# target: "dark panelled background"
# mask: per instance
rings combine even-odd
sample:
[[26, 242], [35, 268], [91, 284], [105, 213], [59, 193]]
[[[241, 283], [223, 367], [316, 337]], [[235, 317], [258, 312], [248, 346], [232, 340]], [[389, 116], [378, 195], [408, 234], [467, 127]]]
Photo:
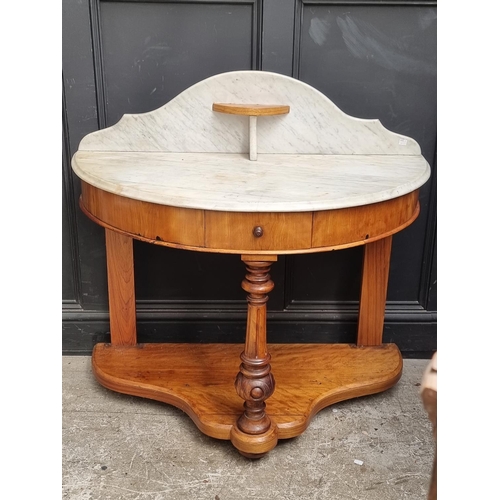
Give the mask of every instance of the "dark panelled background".
[[[62, 345], [64, 354], [89, 354], [95, 342], [109, 339], [104, 230], [86, 218], [77, 206], [81, 183], [71, 170], [70, 159], [87, 133], [115, 124], [124, 113], [139, 113], [156, 109], [199, 80], [226, 71], [249, 69], [279, 72], [311, 84], [329, 97], [346, 113], [361, 118], [378, 118], [387, 129], [417, 139], [432, 170], [432, 177], [420, 191], [421, 214], [414, 224], [394, 236], [384, 334], [385, 342], [396, 342], [406, 357], [429, 357], [436, 348], [436, 25], [436, 2], [262, 0], [258, 1], [146, 1], [63, 0], [63, 182], [62, 211], [63, 222]], [[244, 341], [246, 301], [240, 285], [245, 269], [238, 256], [189, 252], [134, 242], [139, 341], [238, 342]], [[271, 269], [275, 287], [269, 299], [268, 336], [270, 342], [351, 342], [355, 340], [362, 251], [361, 247], [336, 252], [282, 257]]]

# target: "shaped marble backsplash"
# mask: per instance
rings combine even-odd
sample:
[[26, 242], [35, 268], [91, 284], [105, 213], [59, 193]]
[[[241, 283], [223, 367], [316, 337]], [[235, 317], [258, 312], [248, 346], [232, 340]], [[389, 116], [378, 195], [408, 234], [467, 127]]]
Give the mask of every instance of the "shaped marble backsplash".
[[281, 104], [290, 106], [290, 114], [258, 118], [257, 139], [259, 154], [302, 154], [341, 155], [364, 154], [397, 155], [420, 155], [420, 148], [415, 140], [389, 131], [377, 120], [368, 120], [351, 117], [343, 112], [323, 94], [309, 85], [287, 76], [261, 71], [236, 71], [213, 76], [190, 87], [160, 108], [144, 114], [124, 115], [120, 121], [113, 126], [90, 134], [82, 139], [78, 150], [95, 151], [147, 151], [201, 153], [249, 153], [248, 117], [222, 114], [211, 111], [213, 102], [252, 104]]

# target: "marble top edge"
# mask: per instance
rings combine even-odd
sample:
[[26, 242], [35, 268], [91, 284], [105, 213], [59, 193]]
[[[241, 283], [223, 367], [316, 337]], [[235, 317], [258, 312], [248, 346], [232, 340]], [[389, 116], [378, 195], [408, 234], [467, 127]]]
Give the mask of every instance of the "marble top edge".
[[[81, 149], [76, 152], [74, 156], [80, 156], [88, 154], [105, 155], [113, 154], [120, 155], [151, 155], [174, 156], [183, 156], [206, 155], [207, 157], [226, 156], [231, 156], [243, 160], [247, 160], [251, 164], [256, 163], [250, 160], [247, 152], [235, 153], [237, 152], [179, 152], [157, 151], [111, 150], [99, 150]], [[315, 153], [286, 153], [277, 152], [273, 153], [258, 153], [258, 158], [277, 157], [300, 157], [307, 158], [340, 157], [369, 157], [373, 156], [378, 157], [390, 157], [399, 158], [404, 157], [425, 158], [422, 154], [418, 153], [399, 154], [389, 153], [329, 153], [325, 154]]]
[[[141, 196], [141, 193], [135, 192], [133, 196], [128, 193], [126, 189], [120, 190], [115, 190], [113, 185], [105, 186], [102, 185], [98, 188], [110, 193], [145, 202], [187, 209], [228, 212], [257, 213], [287, 213], [312, 212], [333, 210], [363, 206], [390, 200], [410, 193], [419, 188], [402, 186], [397, 189], [389, 190], [369, 196], [362, 195], [354, 197], [339, 199], [334, 202], [329, 202], [305, 201], [286, 204], [282, 202], [262, 202], [257, 205], [225, 203], [218, 202], [212, 204], [208, 202], [202, 204], [180, 199], [173, 200], [169, 203], [165, 203], [165, 200], [155, 200], [148, 196]], [[429, 179], [428, 175], [421, 184], [422, 185]]]
[[[325, 176], [326, 189], [316, 178], [317, 183], [310, 186], [299, 177], [282, 179], [273, 172], [266, 178], [249, 178], [255, 189], [248, 190], [242, 189], [241, 177], [245, 177], [246, 172], [239, 172], [240, 177], [234, 185], [223, 178], [219, 179], [211, 173], [214, 178], [206, 177], [201, 185], [192, 181], [196, 176], [196, 169], [192, 169], [185, 180], [174, 185], [161, 184], [161, 177], [156, 183], [156, 178], [164, 172], [156, 167], [146, 173], [146, 177], [113, 171], [111, 175], [106, 175], [106, 168], [94, 170], [81, 167], [74, 156], [72, 163], [75, 173], [84, 181], [98, 188], [111, 193], [141, 201], [183, 208], [219, 211], [244, 212], [301, 212], [338, 209], [366, 205], [389, 200], [409, 193], [421, 187], [430, 178], [430, 167], [423, 157], [412, 158], [420, 160], [408, 170], [403, 167], [397, 181], [391, 182], [391, 175], [380, 178], [376, 175], [368, 179], [359, 175], [350, 177], [344, 173], [340, 178]], [[300, 184], [300, 196], [294, 197], [287, 189], [296, 190]], [[322, 191], [316, 196], [315, 188], [319, 185]], [[402, 169], [392, 166], [389, 173]], [[257, 167], [256, 162], [251, 162], [253, 168]], [[147, 181], [150, 177], [154, 178], [155, 182]], [[220, 174], [228, 172], [221, 169]], [[362, 163], [358, 168], [365, 168]], [[289, 177], [295, 172], [291, 171]]]

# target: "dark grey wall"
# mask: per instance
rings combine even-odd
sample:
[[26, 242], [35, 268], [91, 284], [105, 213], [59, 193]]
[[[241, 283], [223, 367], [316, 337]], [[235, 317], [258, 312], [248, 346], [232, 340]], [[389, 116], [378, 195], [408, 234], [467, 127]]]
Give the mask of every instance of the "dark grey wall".
[[[420, 192], [421, 214], [415, 223], [394, 237], [384, 340], [397, 343], [405, 356], [427, 357], [436, 349], [436, 2], [260, 0], [252, 1], [137, 1], [63, 0], [63, 323], [63, 353], [90, 353], [94, 342], [108, 339], [107, 293], [103, 229], [86, 218], [78, 208], [79, 182], [70, 169], [70, 159], [83, 135], [114, 123], [125, 113], [145, 112], [157, 108], [191, 85], [216, 73], [241, 69], [274, 71], [303, 80], [323, 92], [348, 114], [364, 118], [378, 118], [389, 130], [416, 138], [432, 168], [432, 177]], [[246, 299], [239, 286], [245, 269], [238, 256], [186, 252], [135, 242], [139, 341], [244, 341]], [[355, 249], [311, 255], [281, 257], [271, 270], [276, 285], [269, 302], [269, 341], [352, 342], [355, 338], [362, 249]]]

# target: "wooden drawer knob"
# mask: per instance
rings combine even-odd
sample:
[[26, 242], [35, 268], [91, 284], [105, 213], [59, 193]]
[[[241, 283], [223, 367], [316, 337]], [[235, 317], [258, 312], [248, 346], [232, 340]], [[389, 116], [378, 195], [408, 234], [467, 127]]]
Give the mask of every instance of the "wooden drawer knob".
[[259, 236], [260, 238], [263, 234], [263, 228], [261, 226], [257, 226], [253, 228], [253, 235], [258, 238]]

